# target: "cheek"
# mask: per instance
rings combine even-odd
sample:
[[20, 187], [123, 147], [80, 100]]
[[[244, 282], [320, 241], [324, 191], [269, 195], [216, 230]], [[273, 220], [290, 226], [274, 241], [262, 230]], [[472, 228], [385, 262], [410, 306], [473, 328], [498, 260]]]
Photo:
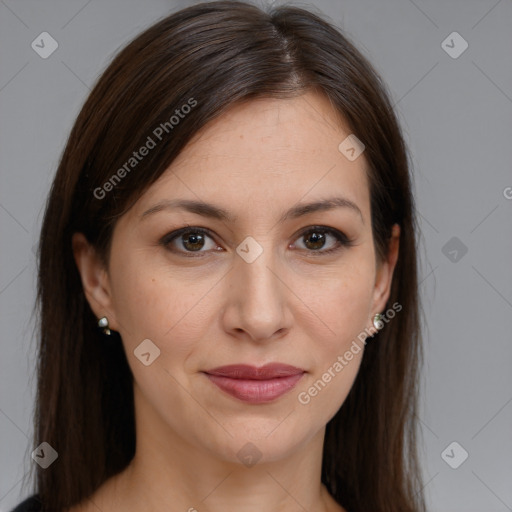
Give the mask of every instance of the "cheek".
[[357, 375], [364, 352], [364, 344], [360, 336], [368, 325], [372, 303], [374, 270], [372, 260], [362, 258], [356, 265], [346, 266], [343, 271], [324, 280], [321, 291], [315, 294], [309, 292], [307, 300], [327, 328], [325, 336], [316, 339], [314, 361], [314, 370], [298, 391], [297, 396], [299, 407], [303, 407], [321, 423], [326, 423], [333, 417], [345, 400]]
[[344, 402], [357, 376], [364, 352], [364, 343], [360, 337], [368, 323], [369, 295], [368, 291], [357, 287], [357, 294], [352, 288], [348, 287], [343, 290], [332, 291], [332, 303], [326, 302], [321, 314], [322, 321], [329, 326], [329, 335], [316, 340], [315, 346], [314, 363], [311, 373], [297, 392], [298, 407], [315, 420], [318, 425], [326, 424], [336, 413]]
[[[368, 326], [368, 320], [372, 305], [374, 286], [374, 268], [372, 259], [361, 255], [361, 257], [352, 258], [334, 271], [322, 275], [316, 287], [308, 287], [302, 296], [305, 302], [318, 316], [326, 327], [326, 351], [331, 353], [341, 349]], [[352, 263], [356, 258], [357, 262]]]
[[120, 259], [116, 267], [112, 266], [113, 300], [120, 331], [128, 356], [144, 339], [150, 339], [161, 349], [161, 361], [172, 360], [174, 366], [179, 366], [192, 349], [196, 340], [201, 337], [201, 332], [208, 323], [207, 319], [209, 299], [208, 294], [212, 287], [210, 280], [198, 279], [178, 279], [170, 274], [169, 270], [155, 267], [141, 252], [140, 257]]
[[[185, 368], [187, 360], [201, 336], [199, 331], [206, 321], [199, 321], [201, 310], [201, 296], [205, 295], [211, 287], [201, 283], [193, 284], [174, 279], [167, 273], [150, 265], [140, 254], [140, 258], [133, 257], [118, 260], [118, 265], [111, 270], [114, 306], [126, 355], [139, 391], [148, 403], [152, 403], [156, 411], [179, 410], [184, 414], [193, 410], [193, 403], [187, 394], [182, 392], [182, 386], [188, 387]], [[141, 355], [149, 351], [149, 365], [145, 365]], [[176, 419], [166, 418], [169, 423], [176, 422]]]
[[328, 423], [344, 403], [351, 389], [358, 372], [362, 358], [363, 351], [362, 349], [356, 354], [351, 352], [351, 361], [346, 360], [344, 356], [345, 352], [340, 352], [338, 360], [338, 354], [309, 379], [297, 392], [298, 411], [310, 418], [314, 418], [317, 425], [321, 426]]

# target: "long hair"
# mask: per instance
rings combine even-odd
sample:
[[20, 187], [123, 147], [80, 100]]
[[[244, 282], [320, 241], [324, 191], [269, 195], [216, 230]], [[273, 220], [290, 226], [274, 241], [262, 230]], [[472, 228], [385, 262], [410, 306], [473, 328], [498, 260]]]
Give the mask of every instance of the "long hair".
[[[371, 204], [372, 231], [378, 259], [386, 254], [393, 223], [401, 226], [399, 253], [388, 304], [400, 303], [404, 309], [366, 347], [359, 373], [344, 404], [327, 425], [321, 479], [335, 499], [350, 512], [416, 512], [424, 510], [416, 443], [417, 375], [421, 353], [416, 251], [416, 223], [407, 149], [386, 88], [367, 60], [338, 29], [318, 15], [296, 6], [279, 6], [265, 10], [245, 2], [216, 1], [187, 7], [157, 22], [120, 51], [97, 82], [76, 119], [60, 161], [46, 206], [39, 244], [37, 304], [39, 332], [36, 405], [34, 415], [35, 447], [46, 441], [59, 453], [57, 461], [45, 469], [36, 466], [35, 488], [45, 511], [63, 510], [90, 496], [104, 481], [123, 470], [135, 455], [133, 379], [118, 333], [107, 339], [96, 328], [96, 319], [87, 302], [72, 252], [71, 239], [74, 232], [82, 232], [107, 263], [114, 224], [152, 184], [160, 177], [197, 131], [236, 103], [259, 98], [292, 98], [314, 89], [327, 96], [333, 108], [365, 146]], [[120, 171], [136, 150], [155, 136], [155, 127], [165, 128], [163, 140], [130, 170]], [[171, 119], [183, 105], [190, 107], [178, 122]], [[112, 182], [114, 173], [123, 178]]]

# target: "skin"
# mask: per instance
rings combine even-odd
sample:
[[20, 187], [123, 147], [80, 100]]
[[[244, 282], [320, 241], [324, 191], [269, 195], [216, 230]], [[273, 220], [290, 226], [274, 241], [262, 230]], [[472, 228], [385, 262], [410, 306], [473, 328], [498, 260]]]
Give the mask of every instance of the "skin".
[[[369, 191], [364, 154], [350, 162], [337, 148], [350, 133], [324, 96], [311, 92], [290, 100], [258, 99], [234, 107], [202, 129], [169, 168], [115, 225], [108, 269], [104, 267], [81, 233], [73, 235], [73, 248], [87, 299], [98, 319], [107, 315], [111, 329], [119, 331], [133, 373], [137, 437], [136, 456], [126, 470], [103, 484], [91, 498], [71, 511], [194, 511], [343, 511], [320, 482], [325, 426], [342, 405], [356, 377], [364, 350], [360, 351], [306, 406], [300, 403], [297, 395], [311, 387], [349, 348], [360, 332], [371, 328], [374, 314], [385, 310], [398, 253], [399, 229], [395, 224], [387, 260], [377, 262], [371, 228]], [[212, 384], [202, 371], [228, 364], [243, 363], [259, 366], [273, 361], [301, 367], [307, 372], [295, 388], [271, 403], [254, 405], [231, 397]], [[181, 198], [215, 203], [237, 217], [235, 221], [222, 221], [177, 209], [167, 209], [141, 217], [143, 213], [160, 201]], [[362, 216], [347, 206], [316, 212], [280, 223], [279, 219], [290, 207], [339, 195], [357, 204]], [[323, 256], [320, 252], [338, 246], [335, 236], [328, 232], [323, 244], [302, 233], [315, 224], [342, 231], [354, 244]], [[180, 236], [166, 248], [158, 242], [163, 236], [187, 225], [211, 230], [203, 245]], [[160, 348], [160, 356], [147, 367], [134, 355], [134, 349], [147, 338]], [[245, 261], [235, 250], [248, 235], [254, 238], [264, 251], [252, 264]], [[254, 466], [246, 467], [236, 454], [249, 441], [257, 447], [262, 457]]]

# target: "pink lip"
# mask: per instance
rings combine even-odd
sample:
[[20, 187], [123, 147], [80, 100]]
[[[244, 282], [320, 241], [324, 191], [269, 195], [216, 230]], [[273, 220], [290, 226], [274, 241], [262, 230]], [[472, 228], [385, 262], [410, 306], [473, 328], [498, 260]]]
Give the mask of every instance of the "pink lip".
[[232, 365], [220, 367], [204, 372], [210, 380], [222, 390], [240, 400], [255, 404], [273, 401], [293, 388], [303, 376], [305, 370], [288, 365], [277, 363], [271, 363], [259, 368], [247, 365]]

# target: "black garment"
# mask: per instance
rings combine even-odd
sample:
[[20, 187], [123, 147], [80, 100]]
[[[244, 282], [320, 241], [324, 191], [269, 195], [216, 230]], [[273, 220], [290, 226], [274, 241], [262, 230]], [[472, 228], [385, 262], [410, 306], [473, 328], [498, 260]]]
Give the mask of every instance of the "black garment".
[[42, 508], [42, 505], [37, 494], [34, 494], [16, 506], [17, 507], [10, 512], [40, 512]]

